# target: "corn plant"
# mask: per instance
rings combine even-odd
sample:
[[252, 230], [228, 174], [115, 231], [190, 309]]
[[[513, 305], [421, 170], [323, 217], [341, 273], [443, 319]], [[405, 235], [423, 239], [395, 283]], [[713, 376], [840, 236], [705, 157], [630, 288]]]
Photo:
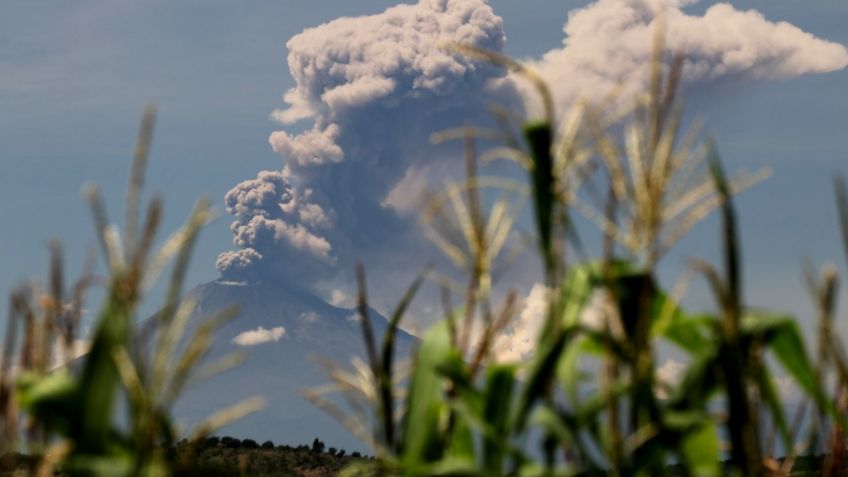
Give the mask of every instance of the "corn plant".
[[[162, 215], [162, 199], [154, 196], [141, 219], [141, 192], [154, 126], [155, 110], [149, 106], [143, 115], [127, 190], [124, 238], [107, 219], [106, 208], [96, 187], [90, 186], [85, 190], [93, 215], [96, 235], [109, 273], [105, 278], [96, 277], [89, 269], [69, 292], [64, 287], [60, 246], [54, 241], [49, 284], [45, 292], [31, 286], [13, 293], [0, 376], [0, 401], [2, 405], [3, 443], [30, 444], [26, 451], [43, 457], [37, 475], [52, 475], [55, 468], [67, 475], [94, 476], [169, 476], [173, 463], [166, 459], [165, 451], [173, 445], [179, 435], [169, 411], [193, 377], [237, 364], [238, 357], [229, 356], [204, 368], [200, 366], [211, 345], [216, 328], [234, 316], [233, 309], [200, 323], [189, 336], [188, 321], [193, 311], [193, 302], [182, 299], [183, 285], [191, 253], [201, 228], [213, 217], [208, 201], [198, 201], [185, 226], [165, 240], [159, 248], [154, 247]], [[86, 288], [99, 283], [105, 288], [105, 300], [95, 320], [90, 346], [84, 356], [69, 362], [67, 357], [77, 338]], [[171, 269], [163, 307], [149, 322], [136, 323], [139, 303], [167, 266]], [[262, 405], [254, 398], [214, 415], [195, 432], [201, 435]], [[126, 419], [118, 412], [126, 407]]]
[[[445, 318], [424, 335], [407, 379], [392, 375], [392, 334], [388, 333], [378, 354], [370, 328], [364, 279], [360, 280], [360, 310], [369, 363], [360, 368], [360, 380], [335, 378], [347, 399], [372, 408], [373, 431], [367, 442], [374, 444], [379, 460], [350, 466], [346, 475], [409, 475], [521, 476], [584, 475], [645, 476], [781, 475], [790, 472], [799, 440], [798, 422], [790, 423], [774, 384], [775, 364], [794, 380], [815, 407], [821, 432], [832, 421], [832, 457], [825, 465], [831, 476], [841, 471], [846, 372], [841, 348], [831, 337], [836, 280], [832, 271], [809, 285], [820, 310], [821, 338], [818, 367], [809, 358], [794, 316], [747, 305], [741, 279], [742, 258], [733, 196], [764, 178], [767, 172], [726, 176], [713, 141], [703, 141], [697, 128], [683, 132], [683, 111], [677, 91], [685, 62], [674, 54], [666, 69], [662, 35], [657, 34], [647, 91], [622, 111], [621, 101], [595, 105], [580, 103], [559, 119], [545, 83], [528, 67], [494, 53], [454, 44], [453, 50], [499, 64], [530, 80], [541, 94], [544, 118], [524, 124], [521, 138], [501, 132], [464, 129], [436, 137], [465, 139], [467, 177], [431, 200], [422, 214], [435, 243], [468, 277], [461, 306], [453, 306], [452, 288], [443, 289]], [[517, 209], [509, 199], [482, 201], [479, 193], [496, 185], [512, 192], [516, 187], [505, 179], [479, 176], [473, 144], [476, 136], [503, 138], [505, 145], [485, 154], [483, 160], [512, 159], [527, 172], [526, 194], [531, 200], [546, 293], [546, 314], [529, 361], [500, 362], [493, 358], [500, 334], [509, 328], [519, 310], [514, 292], [498, 301], [492, 292], [493, 267], [516, 220]], [[715, 295], [716, 313], [693, 314], [680, 307], [678, 294], [661, 289], [656, 269], [663, 256], [698, 222], [716, 208], [721, 218], [722, 267], [693, 259], [692, 270], [703, 275]], [[659, 382], [655, 357], [659, 346], [672, 345], [689, 357], [679, 383]], [[600, 257], [587, 259], [570, 216], [580, 212], [598, 225], [604, 238]], [[769, 422], [789, 455], [780, 461], [771, 454], [774, 439], [764, 432]], [[825, 373], [833, 363], [839, 377], [833, 398], [824, 391]], [[420, 281], [414, 284], [393, 315], [391, 326], [397, 325]], [[845, 231], [848, 223], [844, 188], [837, 188]], [[369, 424], [345, 420], [362, 433]], [[401, 387], [405, 400], [391, 390]]]

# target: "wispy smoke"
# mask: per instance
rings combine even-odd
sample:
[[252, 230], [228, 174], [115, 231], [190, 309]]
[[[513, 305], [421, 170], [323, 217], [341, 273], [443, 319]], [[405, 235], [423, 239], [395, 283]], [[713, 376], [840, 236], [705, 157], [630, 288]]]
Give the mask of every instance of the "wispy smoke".
[[505, 41], [501, 20], [483, 0], [423, 0], [417, 4], [395, 6], [378, 15], [339, 19], [296, 35], [288, 41], [288, 64], [296, 85], [284, 95], [287, 106], [271, 115], [287, 126], [308, 119], [311, 123], [303, 133], [273, 132], [268, 142], [285, 160], [282, 172], [263, 172], [254, 180], [244, 181], [226, 195], [227, 210], [237, 218], [232, 227], [236, 250], [219, 256], [218, 269], [226, 280], [283, 279], [294, 276], [306, 284], [321, 274], [315, 272], [334, 264], [349, 269], [352, 252], [368, 255], [370, 250], [379, 251], [409, 234], [414, 222], [402, 215], [411, 211], [415, 193], [392, 190], [402, 178], [414, 175], [419, 185], [425, 185], [429, 176], [446, 171], [434, 165], [457, 157], [429, 145], [432, 132], [487, 118], [487, 102], [496, 99], [520, 104], [517, 92], [510, 86], [493, 86], [493, 81], [506, 76], [499, 68], [453, 54], [444, 48], [444, 41], [457, 41], [500, 52]]
[[621, 85], [630, 91], [642, 87], [646, 80], [645, 65], [649, 64], [660, 11], [664, 13], [667, 50], [685, 55], [684, 79], [691, 84], [724, 80], [776, 80], [839, 70], [848, 65], [848, 50], [842, 45], [820, 39], [786, 22], [770, 22], [755, 10], [742, 11], [725, 2], [710, 6], [703, 15], [689, 15], [682, 8], [698, 0], [600, 0], [583, 8], [571, 11], [564, 27], [565, 37], [562, 47], [548, 52], [533, 64], [553, 86], [558, 102], [566, 104], [580, 97], [595, 99]]

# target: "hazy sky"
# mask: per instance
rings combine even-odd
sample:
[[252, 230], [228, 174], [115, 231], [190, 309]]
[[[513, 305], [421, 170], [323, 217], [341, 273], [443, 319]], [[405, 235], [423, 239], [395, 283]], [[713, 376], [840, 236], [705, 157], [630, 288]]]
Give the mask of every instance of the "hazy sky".
[[[193, 284], [218, 278], [215, 264], [221, 252], [236, 250], [223, 196], [240, 182], [255, 179], [260, 171], [282, 171], [284, 155], [296, 170], [291, 193], [298, 197], [295, 219], [273, 237], [298, 237], [283, 243], [290, 253], [274, 258], [275, 273], [320, 281], [323, 292], [351, 290], [327, 277], [359, 257], [374, 258], [374, 269], [398, 284], [389, 261], [411, 256], [403, 245], [377, 236], [384, 230], [410, 235], [412, 219], [380, 202], [375, 194], [424, 167], [424, 152], [413, 150], [403, 162], [382, 163], [400, 152], [374, 139], [387, 127], [396, 127], [412, 145], [449, 120], [436, 109], [478, 118], [482, 111], [467, 92], [500, 73], [462, 63], [443, 62], [427, 47], [434, 32], [398, 37], [414, 46], [411, 59], [386, 46], [390, 59], [356, 55], [390, 36], [387, 17], [339, 22], [309, 32], [291, 43], [296, 71], [289, 70], [287, 41], [304, 30], [343, 16], [378, 14], [398, 2], [324, 0], [139, 2], [10, 0], [0, 6], [0, 289], [7, 290], [27, 276], [44, 277], [48, 239], [62, 237], [75, 274], [87, 245], [94, 244], [92, 226], [79, 192], [86, 181], [97, 181], [105, 190], [113, 217], [119, 217], [138, 116], [146, 100], [155, 100], [159, 113], [147, 189], [162, 192], [166, 200], [166, 230], [173, 230], [186, 216], [194, 199], [205, 193], [213, 199], [222, 217], [203, 233], [189, 281]], [[740, 197], [748, 297], [753, 304], [807, 311], [798, 268], [804, 256], [819, 263], [831, 257], [844, 269], [832, 203], [829, 177], [836, 171], [847, 172], [848, 81], [840, 57], [848, 40], [848, 3], [841, 0], [816, 1], [772, 0], [733, 2], [733, 7], [710, 8], [713, 2], [666, 1], [687, 16], [672, 40], [696, 49], [705, 69], [691, 78], [688, 106], [705, 119], [730, 170], [771, 166], [773, 177]], [[537, 63], [555, 79], [559, 100], [566, 103], [576, 95], [598, 95], [609, 85], [598, 79], [620, 78], [626, 66], [644, 57], [633, 25], [615, 17], [621, 7], [645, 4], [640, 0], [489, 2], [494, 13], [483, 15], [477, 1], [454, 1], [470, 10], [427, 16], [418, 26], [461, 32], [464, 38]], [[663, 264], [664, 278], [670, 281], [692, 253], [713, 258], [717, 253], [715, 221], [706, 221]], [[570, 10], [588, 6], [568, 31], [573, 50], [563, 52], [564, 27]], [[446, 151], [423, 176], [434, 177], [451, 173]], [[424, 7], [420, 5], [391, 14], [408, 21]], [[515, 85], [484, 97], [514, 98]], [[321, 68], [341, 58], [357, 68]], [[395, 287], [387, 286], [377, 305], [385, 308]], [[470, 30], [451, 23], [453, 13], [476, 27]], [[306, 118], [288, 126], [271, 119], [274, 110], [278, 119]], [[293, 250], [326, 258], [303, 262]], [[735, 59], [721, 54], [736, 47], [745, 53]], [[330, 162], [317, 166], [305, 164], [318, 155]], [[694, 305], [710, 305], [695, 292]], [[236, 217], [246, 225], [255, 214]], [[402, 129], [393, 116], [408, 120]]]

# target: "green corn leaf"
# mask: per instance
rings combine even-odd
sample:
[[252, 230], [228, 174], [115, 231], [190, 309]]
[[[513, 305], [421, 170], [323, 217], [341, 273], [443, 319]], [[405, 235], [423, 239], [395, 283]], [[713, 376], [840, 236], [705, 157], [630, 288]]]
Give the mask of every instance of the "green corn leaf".
[[651, 325], [651, 335], [663, 337], [690, 353], [698, 353], [710, 345], [711, 339], [708, 333], [710, 324], [715, 322], [715, 318], [711, 315], [701, 314], [693, 315], [688, 313], [664, 291], [655, 288], [654, 301], [652, 308], [652, 314], [655, 318]]
[[392, 388], [393, 386], [392, 377], [395, 339], [397, 330], [403, 315], [414, 297], [424, 278], [423, 272], [414, 281], [405, 294], [393, 313], [387, 330], [384, 335], [381, 350], [381, 358], [377, 378], [380, 396], [380, 406], [379, 411], [381, 420], [383, 424], [383, 437], [390, 448], [395, 446], [394, 412], [395, 406]]
[[501, 475], [503, 471], [503, 459], [510, 435], [509, 420], [511, 413], [512, 396], [515, 383], [515, 367], [507, 365], [492, 366], [488, 373], [485, 393], [484, 420], [491, 426], [493, 433], [484, 439], [483, 448], [483, 455], [484, 467], [490, 475]]
[[109, 301], [98, 319], [98, 328], [90, 351], [85, 360], [79, 386], [80, 419], [75, 419], [69, 435], [76, 443], [76, 449], [81, 453], [98, 454], [104, 452], [109, 443], [109, 435], [112, 429], [113, 411], [117, 392], [121, 383], [118, 372], [112, 357], [116, 349], [128, 342], [131, 312], [133, 305], [127, 297], [121, 296], [120, 290], [125, 281], [116, 280], [113, 284]]
[[543, 405], [534, 410], [531, 419], [534, 427], [553, 437], [562, 444], [572, 446], [580, 455], [589, 471], [596, 471], [602, 468], [601, 464], [596, 459], [597, 453], [589, 450], [581, 438], [581, 430], [587, 430], [581, 424], [579, 417], [571, 414], [553, 409], [549, 406]]
[[409, 305], [423, 282], [426, 272], [419, 274], [407, 290], [399, 303], [393, 312], [389, 322], [389, 326], [384, 336], [381, 349], [381, 356], [385, 372], [390, 372], [393, 354], [394, 339], [401, 320]]
[[716, 317], [704, 314], [698, 315], [688, 315], [682, 309], [678, 308], [673, 313], [669, 323], [663, 323], [653, 329], [657, 335], [662, 336], [681, 348], [692, 354], [698, 354], [712, 346], [712, 341], [709, 334], [710, 326], [716, 322]]
[[480, 391], [475, 386], [471, 379], [467, 365], [460, 354], [454, 350], [451, 354], [438, 369], [444, 378], [451, 383], [452, 398], [456, 401], [461, 402], [461, 406], [471, 412], [476, 418], [483, 415], [483, 397]]
[[[573, 267], [569, 270], [565, 280], [560, 290], [559, 302], [555, 304], [558, 306], [551, 315], [552, 319], [559, 319], [561, 325], [567, 327], [579, 324], [582, 314], [594, 291], [599, 285], [599, 263], [587, 263]], [[555, 328], [551, 322], [546, 328], [545, 333]]]
[[[590, 262], [570, 269], [559, 292], [559, 296], [555, 303], [551, 304], [547, 320], [538, 339], [539, 350], [535, 355], [529, 369], [528, 376], [517, 405], [515, 426], [518, 431], [523, 430], [532, 407], [548, 390], [552, 381], [557, 375], [566, 346], [577, 334], [581, 318], [586, 306], [599, 283], [600, 263]], [[613, 266], [617, 268], [626, 268], [629, 264], [616, 262]], [[571, 363], [575, 359], [575, 355], [570, 355]]]
[[[523, 450], [516, 446], [509, 437], [512, 435], [512, 430], [507, 427], [499, 429], [486, 419], [482, 402], [484, 398], [480, 393], [473, 390], [461, 391], [451, 400], [450, 405], [454, 422], [460, 422], [465, 425], [478, 436], [483, 439], [484, 444], [488, 442], [499, 442], [503, 445], [499, 449], [501, 459], [510, 456], [516, 462], [527, 460]], [[487, 395], [484, 399], [496, 399], [497, 395]], [[485, 457], [479, 461], [485, 466]], [[507, 418], [504, 425], [510, 424]], [[500, 419], [493, 419], [495, 423]]]
[[[614, 275], [615, 285], [614, 295], [616, 299], [620, 318], [625, 333], [632, 340], [641, 335], [639, 330], [644, 330], [643, 326], [650, 326], [652, 319], [658, 315], [652, 309], [644, 310], [642, 305], [644, 296], [655, 297], [656, 286], [652, 276], [648, 273], [638, 271], [634, 273], [619, 273]], [[647, 302], [647, 307], [653, 307], [654, 302]], [[647, 312], [648, 316], [644, 316]]]
[[693, 477], [716, 477], [722, 475], [721, 462], [720, 442], [716, 423], [708, 418], [703, 421], [694, 432], [689, 432], [684, 436], [682, 444], [682, 453], [689, 471]]
[[440, 370], [454, 351], [451, 346], [447, 323], [441, 321], [426, 334], [418, 352], [410, 386], [403, 432], [404, 440], [403, 452], [401, 459], [405, 466], [414, 467], [440, 459], [443, 451], [444, 438], [441, 424], [444, 420], [444, 415], [447, 410], [444, 393], [445, 379]]
[[597, 392], [584, 399], [576, 409], [574, 413], [574, 417], [578, 426], [590, 432], [597, 438], [601, 437], [597, 428], [596, 428], [601, 419], [601, 413], [605, 412], [606, 408], [610, 399], [619, 399], [624, 397], [628, 394], [632, 393], [633, 386], [625, 381], [618, 381], [607, 392]]
[[555, 376], [559, 361], [567, 344], [572, 340], [573, 332], [560, 331], [551, 339], [540, 342], [540, 349], [529, 369], [528, 377], [518, 402], [514, 427], [519, 433], [525, 429], [528, 417], [534, 405], [548, 393], [552, 380]]
[[779, 395], [776, 390], [770, 374], [766, 368], [762, 368], [758, 383], [761, 395], [770, 413], [783, 441], [785, 449], [792, 449], [793, 446], [792, 439], [786, 420], [785, 410]]
[[818, 380], [814, 367], [809, 358], [796, 321], [792, 316], [780, 313], [774, 313], [763, 310], [746, 310], [741, 325], [743, 336], [749, 339], [761, 342], [771, 350], [777, 360], [784, 369], [807, 395], [811, 397], [834, 417], [836, 413], [834, 405], [827, 397]]
[[17, 378], [18, 393], [18, 401], [21, 406], [28, 409], [40, 406], [43, 403], [60, 401], [68, 398], [72, 396], [76, 389], [76, 383], [73, 377], [63, 369], [43, 376], [30, 372], [24, 372]]
[[425, 477], [433, 476], [446, 477], [489, 477], [487, 474], [476, 467], [473, 462], [468, 462], [463, 459], [446, 458], [430, 465], [420, 467], [405, 475], [409, 475]]
[[[114, 453], [107, 455], [89, 455], [77, 453], [71, 456], [63, 466], [63, 470], [68, 475], [74, 477], [125, 477], [132, 474], [133, 466], [133, 458], [129, 453]], [[157, 475], [146, 473], [142, 475]], [[166, 475], [161, 472], [159, 475]]]
[[49, 428], [61, 432], [67, 432], [70, 424], [77, 415], [77, 397], [78, 389], [76, 380], [66, 370], [59, 370], [43, 376], [27, 372], [18, 377], [17, 384], [19, 405], [29, 413], [37, 418]]
[[454, 421], [453, 427], [450, 431], [450, 437], [449, 441], [446, 445], [446, 459], [456, 460], [458, 462], [465, 462], [470, 466], [475, 466], [475, 454], [474, 437], [471, 427], [465, 422], [461, 420]]
[[545, 121], [529, 123], [524, 127], [524, 135], [529, 148], [533, 166], [531, 172], [536, 218], [541, 250], [547, 266], [551, 266], [553, 258], [552, 242], [553, 230], [553, 216], [555, 200], [552, 147], [553, 143], [553, 131], [550, 123]]
[[719, 358], [717, 349], [704, 348], [699, 355], [694, 355], [694, 359], [687, 368], [682, 380], [677, 387], [671, 394], [669, 401], [669, 407], [676, 410], [693, 409], [704, 409], [712, 394], [718, 389], [720, 372]]
[[814, 369], [807, 355], [801, 334], [793, 317], [789, 315], [758, 310], [747, 310], [743, 316], [741, 326], [743, 335], [750, 339], [762, 342], [774, 353], [775, 357], [805, 392], [814, 397], [822, 393], [816, 378]]
[[558, 378], [567, 396], [576, 404], [579, 400], [579, 396], [578, 392], [580, 383], [591, 376], [580, 368], [582, 358], [587, 355], [601, 356], [606, 352], [606, 348], [602, 345], [596, 336], [586, 334], [575, 338], [571, 344], [564, 350], [563, 355], [559, 362], [557, 373]]

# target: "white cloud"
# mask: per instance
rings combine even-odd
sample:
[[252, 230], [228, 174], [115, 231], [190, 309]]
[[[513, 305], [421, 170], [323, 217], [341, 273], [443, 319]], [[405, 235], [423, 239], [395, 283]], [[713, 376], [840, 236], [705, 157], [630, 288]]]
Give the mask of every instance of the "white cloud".
[[820, 39], [786, 22], [771, 22], [756, 10], [738, 10], [728, 3], [719, 3], [709, 7], [703, 15], [687, 14], [682, 8], [697, 1], [663, 0], [599, 0], [583, 8], [572, 10], [564, 27], [565, 38], [562, 47], [550, 51], [532, 63], [552, 86], [559, 106], [566, 105], [581, 97], [597, 99], [606, 95], [621, 84], [631, 91], [641, 88], [646, 82], [645, 67], [650, 62], [658, 12], [665, 11], [667, 49], [685, 55], [684, 80], [691, 83], [733, 78], [747, 80], [767, 80], [786, 79], [807, 74], [824, 73], [839, 70], [848, 65], [848, 50], [842, 45]]
[[659, 381], [668, 385], [673, 386], [678, 384], [682, 378], [682, 372], [686, 369], [684, 364], [673, 359], [667, 359], [663, 364], [656, 369], [656, 376]]
[[329, 299], [329, 303], [334, 306], [339, 307], [344, 307], [352, 305], [352, 297], [340, 289], [333, 289], [330, 294]]
[[581, 320], [582, 324], [588, 328], [596, 331], [600, 331], [604, 329], [607, 322], [606, 319], [610, 316], [612, 303], [609, 299], [609, 294], [604, 290], [595, 290], [582, 313]]
[[668, 395], [667, 388], [672, 388], [678, 385], [683, 378], [683, 374], [686, 368], [685, 364], [669, 358], [661, 365], [655, 369], [656, 385], [657, 383], [656, 392], [660, 399], [667, 399]]
[[495, 359], [499, 361], [517, 361], [529, 358], [535, 348], [540, 332], [545, 320], [547, 305], [547, 289], [542, 283], [535, 283], [524, 301], [522, 311], [513, 325], [511, 330], [503, 335], [497, 342], [495, 352]]
[[276, 342], [283, 338], [286, 332], [285, 327], [280, 326], [269, 329], [268, 330], [261, 326], [253, 330], [244, 331], [233, 338], [232, 342], [240, 346], [251, 346], [271, 342]]
[[[524, 300], [522, 310], [510, 329], [502, 335], [496, 344], [495, 351], [496, 359], [500, 361], [516, 361], [529, 359], [536, 348], [541, 330], [547, 315], [547, 289], [542, 283], [535, 283]], [[604, 326], [604, 305], [604, 293], [596, 291], [588, 302], [581, 315], [581, 321], [586, 327], [600, 331]]]

